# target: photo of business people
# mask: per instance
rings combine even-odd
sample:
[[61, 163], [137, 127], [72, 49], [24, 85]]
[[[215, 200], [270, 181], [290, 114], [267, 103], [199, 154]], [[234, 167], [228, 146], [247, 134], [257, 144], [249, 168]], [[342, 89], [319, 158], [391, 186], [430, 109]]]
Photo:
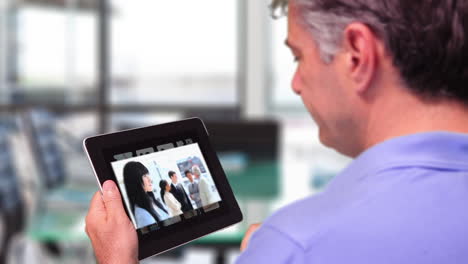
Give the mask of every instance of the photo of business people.
[[216, 208], [216, 202], [220, 200], [219, 194], [211, 178], [206, 176], [202, 176], [202, 172], [198, 166], [194, 165], [190, 171], [185, 171], [185, 175], [193, 175], [194, 179], [193, 181], [190, 181], [190, 189], [193, 193], [192, 194], [198, 203], [198, 207], [203, 207], [204, 211], [208, 211]]
[[[181, 172], [185, 172], [187, 170], [191, 170], [194, 165], [198, 166], [202, 173], [206, 173], [206, 171], [203, 162], [196, 156], [191, 156], [179, 161], [178, 162], [178, 167]], [[183, 175], [184, 177], [187, 175]]]
[[193, 198], [190, 198], [196, 202], [197, 208], [201, 207], [205, 207], [214, 203], [220, 200], [218, 192], [211, 177], [208, 172], [205, 168], [204, 164], [198, 156], [192, 156], [178, 161], [178, 167], [180, 171], [183, 171], [183, 176], [185, 176], [189, 182], [188, 186], [190, 194]]
[[[136, 229], [140, 229], [144, 232], [157, 229], [190, 218], [219, 207], [218, 203], [221, 199], [199, 147], [197, 143], [171, 149], [113, 162], [111, 164], [115, 174], [128, 211]], [[190, 160], [196, 160], [195, 163], [186, 162]], [[189, 163], [191, 167], [182, 167]], [[182, 172], [180, 168], [186, 168]], [[203, 173], [200, 167], [204, 168]]]

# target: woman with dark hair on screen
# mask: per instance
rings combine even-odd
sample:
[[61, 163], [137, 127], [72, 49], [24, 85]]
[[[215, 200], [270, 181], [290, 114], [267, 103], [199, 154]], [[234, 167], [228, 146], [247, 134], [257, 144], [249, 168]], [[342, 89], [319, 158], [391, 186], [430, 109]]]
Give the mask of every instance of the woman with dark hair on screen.
[[167, 181], [163, 180], [161, 180], [159, 184], [159, 185], [161, 189], [160, 191], [161, 197], [164, 203], [168, 206], [170, 215], [171, 217], [180, 215], [184, 212], [181, 211], [181, 206], [180, 202], [176, 199], [170, 191], [171, 190], [171, 186]]
[[131, 210], [134, 214], [137, 228], [139, 228], [153, 224], [158, 223], [162, 220], [156, 211], [151, 200], [147, 193], [153, 191], [152, 181], [149, 175], [148, 169], [140, 162], [131, 161], [124, 166], [123, 173], [124, 182]]

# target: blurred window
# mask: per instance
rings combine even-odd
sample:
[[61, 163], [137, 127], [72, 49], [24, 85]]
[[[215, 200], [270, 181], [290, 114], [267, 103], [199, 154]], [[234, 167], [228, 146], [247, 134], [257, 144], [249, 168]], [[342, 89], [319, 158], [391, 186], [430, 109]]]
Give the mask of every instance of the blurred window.
[[45, 7], [26, 6], [18, 8], [17, 21], [17, 59], [18, 65], [16, 90], [20, 101], [25, 100], [29, 102], [56, 100], [58, 102], [87, 103], [95, 97], [96, 91], [96, 65], [97, 37], [96, 33], [97, 23], [96, 12], [89, 10], [81, 10], [65, 7]]
[[294, 61], [294, 57], [291, 52], [284, 43], [287, 37], [287, 19], [283, 16], [282, 18], [272, 21], [272, 43], [271, 41], [272, 49], [272, 88], [271, 99], [273, 108], [278, 110], [291, 110], [301, 112], [305, 110], [300, 97], [293, 92], [291, 86], [293, 75], [296, 69], [297, 65]]
[[137, 0], [112, 0], [112, 4], [111, 71], [111, 103], [118, 104], [153, 103], [167, 105], [214, 105], [233, 106], [237, 105], [237, 0], [209, 0], [201, 2], [189, 0], [171, 1]]

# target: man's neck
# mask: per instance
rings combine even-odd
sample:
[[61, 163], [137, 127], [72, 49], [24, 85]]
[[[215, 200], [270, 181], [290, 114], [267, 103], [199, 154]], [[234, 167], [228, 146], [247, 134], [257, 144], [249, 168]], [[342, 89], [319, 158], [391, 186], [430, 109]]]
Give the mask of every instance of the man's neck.
[[445, 131], [463, 133], [468, 133], [468, 107], [458, 102], [448, 100], [435, 102], [422, 101], [421, 99], [414, 98], [408, 99], [392, 106], [377, 112], [379, 115], [374, 116], [369, 124], [363, 150], [365, 150], [388, 139], [401, 136], [424, 132], [439, 131]]

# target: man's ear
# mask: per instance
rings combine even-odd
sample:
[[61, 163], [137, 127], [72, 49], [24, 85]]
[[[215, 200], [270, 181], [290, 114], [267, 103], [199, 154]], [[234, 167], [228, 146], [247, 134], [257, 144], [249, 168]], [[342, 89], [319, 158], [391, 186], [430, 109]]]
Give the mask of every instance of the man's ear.
[[377, 37], [367, 25], [355, 22], [357, 23], [352, 23], [347, 26], [344, 32], [343, 39], [344, 50], [346, 55], [346, 70], [351, 81], [355, 84], [354, 86], [359, 93], [363, 93], [367, 91], [376, 73], [376, 69], [378, 61]]

